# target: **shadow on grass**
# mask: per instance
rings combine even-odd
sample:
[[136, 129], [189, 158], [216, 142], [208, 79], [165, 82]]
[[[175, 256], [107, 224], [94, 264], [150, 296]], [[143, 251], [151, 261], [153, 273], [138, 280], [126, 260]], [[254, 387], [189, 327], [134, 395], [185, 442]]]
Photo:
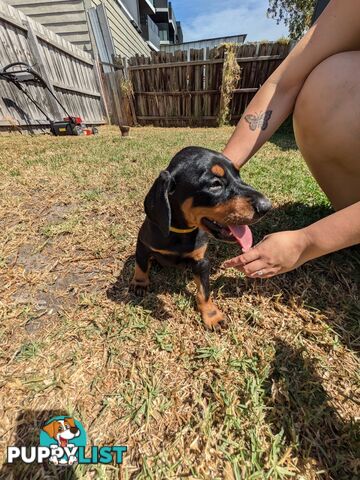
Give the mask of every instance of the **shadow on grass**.
[[[218, 277], [213, 288], [214, 292], [221, 287], [222, 295], [228, 298], [239, 296], [239, 287], [241, 292], [253, 293], [269, 298], [281, 293], [283, 304], [298, 304], [312, 312], [317, 310], [324, 315], [327, 323], [338, 336], [342, 343], [355, 352], [360, 354], [360, 249], [358, 245], [321, 258], [306, 264], [295, 271], [268, 280], [245, 280], [240, 284], [225, 274]], [[266, 235], [273, 232], [298, 229], [313, 223], [322, 218], [333, 213], [332, 208], [325, 206], [307, 206], [300, 203], [288, 203], [274, 210], [254, 228], [254, 238], [255, 244]], [[228, 258], [239, 254], [236, 248], [212, 243], [209, 250], [209, 256], [215, 259], [214, 264], [215, 268]]]
[[269, 142], [274, 144], [278, 147], [283, 151], [298, 150], [298, 148], [295, 139], [292, 120], [292, 114], [281, 126], [273, 135], [269, 140]]
[[127, 258], [119, 275], [116, 281], [107, 291], [107, 295], [110, 300], [120, 304], [130, 304], [135, 306], [140, 305], [145, 309], [151, 312], [152, 316], [160, 320], [168, 320], [174, 314], [171, 310], [171, 306], [167, 305], [159, 295], [163, 293], [169, 293], [173, 295], [181, 295], [186, 297], [186, 302], [196, 309], [195, 300], [187, 288], [187, 284], [192, 277], [190, 268], [182, 268], [174, 269], [163, 267], [155, 261], [151, 262], [150, 279], [151, 281], [149, 289], [145, 297], [136, 297], [133, 293], [129, 291], [129, 285], [134, 272], [135, 260], [135, 255], [132, 255]]
[[[229, 299], [238, 297], [242, 292], [251, 293], [256, 286], [256, 295], [270, 297], [282, 293], [282, 302], [291, 304], [295, 300], [311, 310], [316, 309], [325, 314], [331, 327], [339, 336], [342, 342], [356, 352], [360, 347], [360, 308], [359, 303], [360, 287], [360, 251], [357, 246], [322, 258], [308, 264], [293, 272], [273, 278], [269, 281], [245, 280], [240, 277], [235, 281], [225, 273], [219, 276], [210, 286], [215, 295], [221, 288], [221, 295]], [[135, 261], [132, 255], [126, 261], [116, 283], [107, 290], [108, 298], [118, 303], [141, 305], [152, 312], [156, 318], [165, 320], [172, 316], [171, 306], [167, 306], [159, 296], [160, 293], [180, 294], [188, 297], [188, 301], [195, 309], [195, 299], [186, 289], [187, 282], [192, 278], [190, 270], [162, 268], [154, 264], [151, 270], [151, 284], [149, 294], [143, 299], [138, 299], [128, 292], [129, 283], [132, 277]], [[289, 203], [275, 209], [253, 228], [255, 243], [271, 232], [302, 228], [332, 213], [331, 208], [326, 206], [309, 206], [298, 203]], [[221, 265], [226, 259], [239, 255], [239, 247], [235, 245], [225, 244], [211, 240], [207, 256], [211, 260], [212, 273], [218, 271]]]
[[360, 435], [359, 426], [354, 423], [346, 423], [339, 416], [334, 408], [330, 405], [328, 396], [314, 368], [313, 361], [308, 358], [305, 350], [298, 350], [278, 338], [275, 345], [276, 351], [271, 368], [271, 373], [266, 386], [267, 420], [274, 434], [283, 431], [286, 444], [294, 449], [300, 461], [299, 468], [304, 464], [316, 460], [317, 470], [322, 470], [321, 478], [342, 480], [358, 478], [359, 470], [358, 457], [360, 449]]
[[275, 145], [281, 149], [283, 151], [298, 150], [294, 135], [292, 134], [285, 134], [280, 132], [274, 134], [269, 141], [271, 143]]
[[[24, 463], [20, 460], [15, 460], [13, 464], [5, 463], [0, 471], [0, 480], [43, 480], [75, 480], [79, 477], [76, 473], [76, 466], [72, 467], [68, 466], [57, 466], [50, 464], [45, 460], [43, 464], [28, 464]], [[62, 410], [41, 410], [37, 411], [31, 410], [22, 410], [18, 415], [16, 421], [16, 427], [15, 442], [10, 446], [24, 447], [39, 446], [40, 431], [43, 424], [53, 417], [60, 416], [65, 416], [69, 413]]]

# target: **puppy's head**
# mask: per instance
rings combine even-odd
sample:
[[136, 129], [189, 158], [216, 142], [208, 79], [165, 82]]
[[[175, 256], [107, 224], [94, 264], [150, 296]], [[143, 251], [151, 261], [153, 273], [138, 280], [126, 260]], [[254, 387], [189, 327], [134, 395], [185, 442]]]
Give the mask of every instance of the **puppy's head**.
[[59, 445], [66, 446], [69, 440], [80, 435], [80, 431], [76, 425], [74, 419], [71, 417], [67, 417], [62, 420], [55, 420], [50, 423], [45, 425], [42, 429], [52, 438], [58, 441]]
[[184, 222], [190, 227], [196, 226], [210, 233], [217, 239], [232, 242], [238, 241], [245, 248], [249, 242], [249, 230], [246, 226], [256, 222], [271, 208], [270, 201], [262, 194], [243, 182], [238, 172], [230, 161], [223, 155], [214, 151], [198, 147], [188, 147], [181, 151], [174, 157], [165, 171], [161, 172], [145, 199], [145, 211], [150, 220], [157, 224], [163, 234], [168, 236], [171, 223]]

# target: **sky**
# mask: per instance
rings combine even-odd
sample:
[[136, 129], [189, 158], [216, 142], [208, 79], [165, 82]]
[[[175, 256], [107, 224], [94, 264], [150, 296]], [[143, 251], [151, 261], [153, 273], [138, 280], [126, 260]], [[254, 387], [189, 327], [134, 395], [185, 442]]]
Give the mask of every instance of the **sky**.
[[189, 41], [214, 37], [227, 36], [248, 33], [247, 41], [268, 40], [275, 40], [283, 36], [287, 36], [287, 29], [283, 24], [277, 25], [275, 20], [266, 17], [266, 13], [268, 5], [268, 0], [171, 0], [175, 11], [176, 19], [181, 21], [184, 34], [184, 41]]

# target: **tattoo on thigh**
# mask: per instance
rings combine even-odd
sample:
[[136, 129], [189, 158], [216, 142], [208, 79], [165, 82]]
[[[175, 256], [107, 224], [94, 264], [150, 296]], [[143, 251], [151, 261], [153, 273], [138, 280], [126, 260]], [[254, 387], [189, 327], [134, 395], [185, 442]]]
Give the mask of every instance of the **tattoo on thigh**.
[[245, 120], [249, 125], [250, 130], [254, 131], [258, 128], [262, 130], [266, 130], [267, 126], [272, 114], [272, 110], [266, 110], [268, 111], [258, 113], [245, 115]]

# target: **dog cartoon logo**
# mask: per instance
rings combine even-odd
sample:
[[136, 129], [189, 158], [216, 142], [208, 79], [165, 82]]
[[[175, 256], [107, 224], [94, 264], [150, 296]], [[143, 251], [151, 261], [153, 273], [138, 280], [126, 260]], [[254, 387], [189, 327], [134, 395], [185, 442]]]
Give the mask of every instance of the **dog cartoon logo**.
[[54, 464], [67, 465], [75, 465], [78, 461], [77, 453], [78, 451], [78, 447], [85, 447], [86, 443], [86, 433], [80, 422], [69, 416], [65, 416], [61, 417], [54, 417], [43, 425], [40, 434], [40, 445], [43, 446], [50, 447], [53, 453], [50, 457], [50, 462]]

